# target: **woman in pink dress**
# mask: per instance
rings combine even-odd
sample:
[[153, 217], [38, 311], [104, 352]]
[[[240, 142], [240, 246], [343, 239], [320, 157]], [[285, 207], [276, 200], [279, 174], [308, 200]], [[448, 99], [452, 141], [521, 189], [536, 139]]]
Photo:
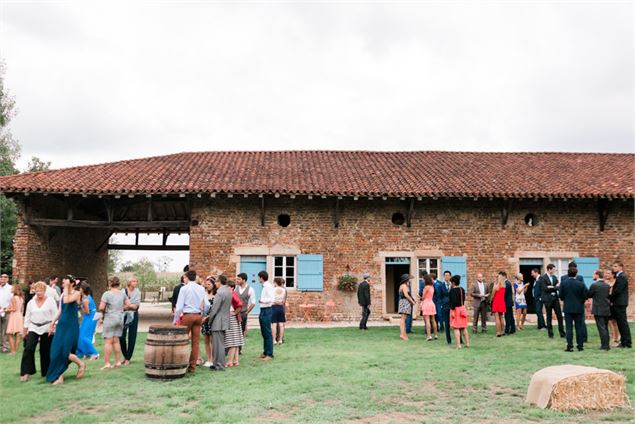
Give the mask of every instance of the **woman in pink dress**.
[[422, 294], [421, 313], [424, 318], [426, 329], [427, 341], [433, 340], [431, 336], [431, 328], [433, 329], [434, 335], [434, 340], [438, 339], [437, 334], [437, 327], [435, 318], [436, 314], [436, 308], [433, 300], [434, 289], [433, 282], [429, 274], [424, 275], [424, 286]]
[[504, 278], [499, 274], [496, 281], [493, 286], [492, 293], [492, 312], [495, 316], [496, 328], [496, 336], [501, 337], [504, 333], [504, 315], [506, 311], [505, 298], [505, 287]]
[[9, 307], [6, 311], [10, 312], [8, 320], [6, 334], [8, 335], [11, 354], [16, 354], [18, 350], [24, 329], [24, 317], [23, 313], [24, 307], [24, 301], [23, 292], [19, 284], [14, 284], [12, 287], [12, 293], [13, 295]]

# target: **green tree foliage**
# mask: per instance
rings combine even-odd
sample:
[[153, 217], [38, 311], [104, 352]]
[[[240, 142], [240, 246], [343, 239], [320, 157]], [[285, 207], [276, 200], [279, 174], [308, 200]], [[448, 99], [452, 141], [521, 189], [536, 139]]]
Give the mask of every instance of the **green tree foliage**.
[[143, 257], [136, 262], [132, 264], [132, 271], [138, 280], [141, 291], [143, 292], [146, 285], [151, 284], [155, 282], [157, 278], [156, 272], [154, 268], [154, 264], [146, 257]]
[[27, 172], [37, 172], [46, 171], [50, 169], [51, 164], [50, 160], [46, 162], [35, 156], [32, 156], [31, 159], [27, 165], [26, 173]]
[[[6, 89], [4, 83], [4, 77], [5, 67], [4, 63], [0, 61], [0, 176], [10, 175], [18, 172], [15, 166], [16, 161], [20, 155], [20, 146], [18, 142], [14, 140], [9, 130], [8, 126], [14, 114], [14, 110], [15, 102]], [[17, 222], [17, 208], [14, 202], [0, 194], [0, 272], [10, 274], [12, 270], [13, 244]]]

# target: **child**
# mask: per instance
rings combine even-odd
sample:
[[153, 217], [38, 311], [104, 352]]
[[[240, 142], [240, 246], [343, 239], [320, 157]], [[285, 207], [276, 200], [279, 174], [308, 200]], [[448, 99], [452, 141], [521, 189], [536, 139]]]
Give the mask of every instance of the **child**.
[[24, 329], [24, 317], [23, 313], [24, 307], [24, 303], [23, 292], [19, 284], [14, 284], [12, 287], [12, 298], [7, 312], [11, 313], [9, 315], [6, 332], [9, 337], [10, 353], [12, 354], [16, 354], [18, 350]]

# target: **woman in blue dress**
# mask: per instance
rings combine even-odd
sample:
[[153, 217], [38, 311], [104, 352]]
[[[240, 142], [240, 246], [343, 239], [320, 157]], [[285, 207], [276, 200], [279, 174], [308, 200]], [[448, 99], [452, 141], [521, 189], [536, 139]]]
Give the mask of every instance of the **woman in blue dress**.
[[82, 308], [84, 315], [79, 332], [79, 337], [76, 355], [80, 358], [89, 357], [91, 361], [99, 359], [99, 355], [93, 343], [97, 322], [94, 318], [96, 311], [96, 307], [92, 295], [92, 291], [89, 284], [84, 280], [81, 285], [81, 289], [83, 296]]
[[75, 278], [69, 275], [63, 278], [63, 293], [60, 300], [61, 306], [56, 317], [52, 322], [50, 331], [55, 333], [52, 342], [50, 350], [50, 362], [46, 378], [47, 380], [55, 385], [63, 384], [64, 380], [63, 375], [67, 369], [70, 361], [76, 364], [79, 369], [77, 375], [78, 379], [84, 377], [86, 366], [75, 354], [79, 335], [78, 312], [78, 306], [82, 301], [82, 292], [75, 287]]

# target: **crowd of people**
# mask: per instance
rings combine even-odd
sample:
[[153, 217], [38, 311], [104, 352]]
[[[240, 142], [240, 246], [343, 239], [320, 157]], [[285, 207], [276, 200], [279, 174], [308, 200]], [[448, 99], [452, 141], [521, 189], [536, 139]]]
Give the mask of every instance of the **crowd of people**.
[[[181, 282], [174, 290], [171, 299], [173, 306], [173, 324], [187, 326], [192, 347], [189, 361], [188, 372], [195, 372], [198, 366], [206, 367], [213, 371], [223, 371], [228, 367], [240, 366], [239, 359], [247, 332], [248, 315], [256, 305], [256, 297], [254, 289], [248, 285], [248, 276], [244, 273], [237, 274], [236, 281], [226, 279], [226, 275], [209, 276], [204, 280], [200, 279], [195, 271], [186, 266]], [[258, 277], [262, 290], [258, 302], [260, 311], [259, 316], [260, 329], [263, 340], [263, 351], [259, 358], [264, 361], [271, 361], [274, 356], [274, 345], [280, 345], [284, 343], [285, 308], [287, 297], [284, 278], [274, 278], [275, 287], [269, 281], [269, 274], [265, 271], [260, 271]], [[200, 357], [200, 334], [204, 335], [205, 361]]]
[[[86, 359], [94, 361], [101, 357], [94, 344], [96, 328], [103, 325], [102, 335], [104, 339], [104, 364], [102, 370], [128, 365], [133, 355], [137, 331], [138, 313], [141, 297], [136, 278], [129, 279], [126, 289], [121, 290], [119, 278], [113, 277], [110, 283], [110, 289], [102, 295], [98, 308], [93, 298], [90, 285], [86, 279], [69, 275], [62, 278], [61, 288], [58, 284], [59, 278], [54, 276], [37, 282], [29, 282], [24, 291], [19, 284], [10, 285], [8, 275], [2, 274], [0, 278], [0, 314], [7, 323], [0, 321], [0, 345], [3, 352], [16, 355], [22, 340], [23, 347], [20, 370], [20, 378], [24, 383], [37, 373], [35, 358], [38, 345], [40, 374], [50, 383], [57, 385], [64, 383], [64, 375], [71, 362], [77, 366], [76, 378], [82, 378], [86, 371]], [[115, 358], [114, 366], [110, 361], [113, 350]]]
[[[557, 279], [555, 265], [549, 264], [544, 275], [537, 269], [532, 270], [533, 284], [523, 282], [523, 274], [516, 275], [512, 284], [505, 271], [498, 272], [495, 281], [487, 284], [480, 272], [467, 291], [461, 285], [461, 276], [445, 271], [440, 282], [434, 273], [424, 274], [419, 284], [418, 296], [412, 293], [412, 274], [401, 275], [396, 306], [400, 315], [400, 338], [407, 341], [415, 305], [419, 304], [419, 314], [423, 317], [427, 342], [438, 340], [438, 332], [445, 332], [446, 342], [451, 345], [453, 335], [457, 349], [470, 346], [469, 321], [465, 305], [468, 294], [472, 302], [472, 333], [476, 335], [480, 321], [482, 334], [487, 332], [488, 313], [493, 313], [497, 337], [511, 335], [525, 328], [527, 305], [526, 293], [531, 288], [536, 308], [538, 331], [546, 330], [549, 339], [554, 337], [553, 316], [557, 319], [559, 337], [566, 338], [566, 352], [574, 351], [574, 333], [576, 350], [582, 351], [588, 339], [585, 317], [585, 304], [589, 301], [598, 331], [601, 349], [610, 350], [612, 341], [613, 347], [631, 348], [632, 342], [626, 314], [628, 303], [628, 281], [621, 262], [616, 261], [610, 270], [595, 270], [592, 283], [587, 287], [574, 262], [570, 263], [566, 274]], [[77, 366], [77, 378], [82, 378], [86, 371], [86, 359], [96, 361], [101, 357], [94, 344], [96, 328], [101, 325], [104, 344], [102, 371], [130, 364], [135, 348], [141, 298], [137, 278], [131, 278], [122, 290], [119, 278], [112, 278], [98, 305], [93, 299], [91, 287], [86, 279], [70, 275], [64, 276], [59, 287], [57, 276], [30, 283], [26, 289], [8, 283], [8, 274], [0, 275], [0, 348], [3, 353], [17, 354], [21, 342], [24, 346], [20, 369], [21, 381], [27, 381], [37, 372], [35, 358], [38, 344], [40, 374], [53, 384], [63, 384], [65, 373], [71, 363]], [[248, 316], [258, 301], [260, 329], [264, 344], [260, 360], [269, 361], [274, 358], [274, 345], [284, 344], [285, 307], [287, 299], [284, 279], [276, 277], [271, 285], [267, 271], [258, 272], [258, 279], [262, 287], [259, 300], [245, 273], [237, 274], [235, 282], [222, 275], [200, 278], [195, 271], [186, 267], [180, 283], [173, 291], [173, 324], [187, 326], [192, 347], [187, 371], [193, 372], [200, 366], [215, 372], [238, 366], [247, 331]], [[367, 330], [371, 301], [370, 274], [366, 274], [358, 289], [358, 301], [363, 310], [359, 330]], [[200, 356], [200, 335], [204, 336], [205, 361]]]
[[[623, 271], [623, 263], [615, 260], [611, 270], [595, 270], [592, 283], [588, 288], [579, 272], [575, 262], [570, 263], [566, 274], [557, 279], [555, 265], [549, 264], [546, 268], [547, 272], [543, 274], [536, 268], [530, 272], [534, 283], [524, 282], [523, 274], [517, 274], [512, 284], [505, 271], [499, 271], [494, 281], [488, 284], [479, 272], [467, 292], [460, 285], [461, 277], [445, 270], [442, 281], [437, 280], [436, 274], [424, 272], [419, 283], [418, 298], [412, 292], [412, 274], [401, 275], [398, 291], [397, 310], [400, 315], [400, 338], [407, 341], [411, 332], [412, 315], [418, 299], [419, 313], [423, 318], [427, 341], [438, 340], [438, 332], [445, 332], [447, 344], [451, 345], [453, 332], [457, 349], [469, 347], [468, 320], [465, 304], [467, 293], [472, 298], [472, 333], [477, 334], [480, 321], [482, 334], [487, 332], [488, 312], [493, 315], [497, 337], [515, 334], [517, 330], [524, 330], [528, 306], [526, 295], [531, 286], [536, 309], [538, 331], [546, 330], [549, 338], [554, 338], [553, 315], [557, 319], [559, 336], [566, 339], [566, 352], [574, 351], [573, 336], [575, 331], [577, 351], [582, 351], [588, 339], [585, 321], [585, 305], [590, 301], [600, 339], [600, 349], [610, 350], [611, 334], [614, 347], [631, 348], [632, 344], [630, 330], [627, 320], [628, 292], [628, 280]], [[371, 302], [369, 274], [364, 274], [362, 283], [358, 286], [358, 302], [362, 309], [362, 316], [359, 326], [360, 330], [367, 330]]]

